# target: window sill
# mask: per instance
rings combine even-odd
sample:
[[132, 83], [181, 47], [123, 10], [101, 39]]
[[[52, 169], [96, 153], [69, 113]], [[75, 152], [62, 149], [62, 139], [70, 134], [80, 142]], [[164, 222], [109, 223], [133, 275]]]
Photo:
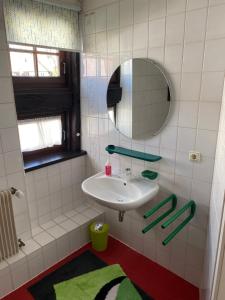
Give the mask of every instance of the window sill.
[[71, 152], [61, 152], [52, 154], [48, 154], [43, 156], [39, 158], [34, 159], [24, 160], [24, 169], [26, 173], [29, 172], [51, 165], [61, 162], [78, 157], [82, 156], [87, 154], [87, 152], [83, 150], [79, 150], [81, 151]]

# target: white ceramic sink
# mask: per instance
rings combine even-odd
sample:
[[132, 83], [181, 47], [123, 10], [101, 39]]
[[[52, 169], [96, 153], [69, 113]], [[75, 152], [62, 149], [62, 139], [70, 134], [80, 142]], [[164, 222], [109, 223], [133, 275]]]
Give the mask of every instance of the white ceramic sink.
[[95, 198], [96, 201], [100, 204], [111, 208], [120, 211], [125, 211], [138, 208], [138, 207], [143, 205], [154, 197], [157, 193], [159, 189], [159, 185], [151, 181], [142, 177], [137, 177], [130, 180], [126, 181], [122, 178], [118, 176], [105, 176], [103, 172], [101, 172], [83, 181], [82, 186], [82, 190], [87, 194]]

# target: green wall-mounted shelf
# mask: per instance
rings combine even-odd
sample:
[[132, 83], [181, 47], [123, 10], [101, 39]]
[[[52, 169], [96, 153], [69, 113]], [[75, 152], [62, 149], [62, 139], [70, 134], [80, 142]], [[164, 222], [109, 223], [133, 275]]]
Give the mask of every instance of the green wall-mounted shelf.
[[127, 149], [122, 147], [118, 147], [113, 145], [108, 145], [106, 148], [106, 152], [107, 150], [109, 154], [113, 154], [114, 153], [130, 157], [142, 160], [151, 162], [155, 162], [160, 160], [163, 158], [160, 156], [154, 155], [145, 153], [138, 151]]

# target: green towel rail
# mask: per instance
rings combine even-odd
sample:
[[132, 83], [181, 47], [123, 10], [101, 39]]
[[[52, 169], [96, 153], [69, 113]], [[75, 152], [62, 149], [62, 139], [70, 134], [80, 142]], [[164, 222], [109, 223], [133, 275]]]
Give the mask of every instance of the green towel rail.
[[167, 198], [162, 201], [156, 205], [150, 210], [146, 213], [145, 213], [143, 217], [146, 219], [151, 216], [156, 212], [162, 207], [166, 204], [170, 202], [171, 200], [172, 205], [170, 209], [161, 215], [156, 219], [153, 221], [142, 230], [142, 233], [146, 233], [147, 232], [155, 226], [172, 212], [175, 210], [177, 203], [177, 198], [175, 194], [172, 194]]
[[181, 231], [190, 220], [194, 217], [196, 209], [196, 205], [194, 201], [192, 199], [172, 216], [160, 226], [164, 229], [165, 229], [179, 217], [187, 210], [190, 209], [190, 215], [180, 224], [169, 234], [165, 240], [163, 240], [162, 244], [165, 246]]
[[145, 153], [138, 151], [125, 148], [112, 145], [108, 145], [105, 149], [109, 154], [113, 154], [114, 153], [130, 157], [138, 159], [145, 161], [154, 162], [161, 160], [162, 158], [161, 156]]

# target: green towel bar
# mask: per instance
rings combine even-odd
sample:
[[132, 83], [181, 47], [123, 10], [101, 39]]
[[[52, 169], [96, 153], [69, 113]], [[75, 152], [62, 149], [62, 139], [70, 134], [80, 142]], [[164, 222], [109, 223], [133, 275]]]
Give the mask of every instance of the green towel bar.
[[147, 232], [155, 226], [172, 212], [175, 210], [177, 203], [177, 199], [176, 195], [172, 194], [172, 195], [162, 201], [156, 205], [150, 210], [146, 213], [145, 213], [143, 217], [146, 219], [151, 216], [162, 207], [166, 204], [171, 201], [172, 203], [172, 205], [170, 209], [161, 215], [156, 219], [153, 221], [142, 230], [142, 233], [146, 233]]
[[194, 201], [192, 200], [191, 200], [179, 210], [165, 222], [160, 226], [164, 229], [166, 228], [172, 223], [188, 209], [190, 209], [190, 215], [179, 225], [172, 231], [162, 243], [165, 246], [181, 231], [190, 220], [194, 217], [196, 209], [196, 205]]
[[105, 149], [109, 154], [113, 154], [114, 153], [130, 157], [142, 160], [151, 162], [155, 162], [161, 160], [162, 158], [161, 156], [145, 153], [138, 151], [125, 148], [112, 145], [108, 145]]

